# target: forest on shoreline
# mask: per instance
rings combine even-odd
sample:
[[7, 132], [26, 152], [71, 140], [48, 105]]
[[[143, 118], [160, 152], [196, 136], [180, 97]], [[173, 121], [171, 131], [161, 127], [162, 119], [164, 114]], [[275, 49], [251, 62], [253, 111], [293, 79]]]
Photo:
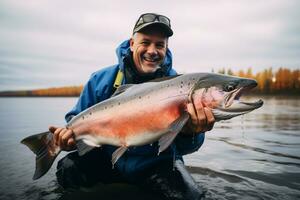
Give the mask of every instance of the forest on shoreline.
[[272, 68], [266, 69], [255, 74], [252, 73], [252, 67], [245, 70], [239, 70], [238, 72], [234, 72], [230, 69], [222, 69], [218, 70], [218, 73], [243, 77], [255, 79], [258, 83], [258, 85], [251, 93], [261, 94], [268, 95], [295, 95], [300, 96], [300, 69], [292, 70], [288, 68], [280, 68], [274, 72]]

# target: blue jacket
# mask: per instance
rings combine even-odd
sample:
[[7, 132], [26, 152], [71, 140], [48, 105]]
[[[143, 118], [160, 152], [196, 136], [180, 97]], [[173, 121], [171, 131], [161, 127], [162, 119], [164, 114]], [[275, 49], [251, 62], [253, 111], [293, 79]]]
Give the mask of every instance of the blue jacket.
[[[194, 137], [183, 137], [179, 135], [178, 136], [173, 143], [170, 148], [158, 155], [157, 156], [158, 148], [157, 142], [151, 145], [146, 145], [138, 147], [131, 147], [118, 161], [115, 167], [121, 172], [123, 176], [134, 180], [136, 175], [159, 161], [166, 159], [173, 159], [174, 155], [178, 159], [182, 159], [182, 155], [183, 155], [197, 151], [203, 143], [205, 135], [203, 134], [199, 134]], [[75, 107], [65, 115], [66, 121], [68, 121], [74, 116], [91, 106], [104, 100], [109, 98], [113, 92], [113, 86], [118, 70], [124, 71], [124, 59], [129, 51], [129, 40], [125, 40], [117, 49], [116, 52], [118, 59], [118, 64], [104, 68], [92, 74], [90, 78], [84, 87], [84, 88]], [[166, 68], [165, 69], [166, 76], [174, 75], [177, 73], [172, 68], [172, 55], [169, 49], [168, 50], [162, 67]], [[111, 155], [116, 148], [110, 145], [106, 145], [102, 147], [104, 151]], [[126, 84], [126, 81], [124, 77], [122, 84]]]

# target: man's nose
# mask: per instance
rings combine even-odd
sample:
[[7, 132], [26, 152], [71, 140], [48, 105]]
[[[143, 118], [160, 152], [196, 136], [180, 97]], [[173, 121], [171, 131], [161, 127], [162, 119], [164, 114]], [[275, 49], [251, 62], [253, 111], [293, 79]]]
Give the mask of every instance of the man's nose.
[[152, 44], [148, 46], [147, 53], [152, 54], [157, 54], [157, 49], [155, 45], [156, 44]]

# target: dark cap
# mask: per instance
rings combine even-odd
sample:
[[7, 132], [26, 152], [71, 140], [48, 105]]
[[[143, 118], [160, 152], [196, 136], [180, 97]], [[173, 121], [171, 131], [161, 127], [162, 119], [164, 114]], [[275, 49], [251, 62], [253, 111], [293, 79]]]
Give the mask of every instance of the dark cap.
[[150, 27], [155, 26], [160, 30], [168, 37], [172, 36], [173, 34], [173, 32], [171, 28], [170, 19], [167, 17], [166, 16], [153, 13], [145, 13], [140, 16], [135, 25], [133, 30], [133, 34], [137, 32], [142, 32], [150, 29]]

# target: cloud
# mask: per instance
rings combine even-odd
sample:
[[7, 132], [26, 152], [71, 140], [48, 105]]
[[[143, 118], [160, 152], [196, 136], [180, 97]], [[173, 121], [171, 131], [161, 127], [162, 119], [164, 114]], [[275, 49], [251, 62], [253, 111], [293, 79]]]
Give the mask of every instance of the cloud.
[[277, 67], [285, 66], [299, 69], [300, 63], [299, 57], [300, 53], [300, 25], [297, 21], [300, 17], [298, 9], [300, 5], [299, 1], [286, 1], [282, 0], [268, 1], [225, 1], [220, 0], [206, 1], [166, 1], [154, 0], [150, 2], [144, 2], [135, 0], [130, 3], [119, 0], [109, 2], [96, 0], [87, 2], [77, 1], [47, 1], [29, 0], [25, 2], [14, 0], [7, 1], [3, 0], [0, 5], [0, 90], [46, 87], [84, 83], [92, 72], [109, 65], [116, 63], [115, 50], [118, 44], [129, 37], [132, 31], [133, 25], [139, 15], [145, 12], [156, 12], [170, 16], [175, 35], [170, 40], [170, 47], [173, 51], [175, 68], [179, 71], [189, 72], [196, 71], [209, 71], [213, 68], [230, 67], [235, 70], [251, 66], [256, 71], [270, 66]]

